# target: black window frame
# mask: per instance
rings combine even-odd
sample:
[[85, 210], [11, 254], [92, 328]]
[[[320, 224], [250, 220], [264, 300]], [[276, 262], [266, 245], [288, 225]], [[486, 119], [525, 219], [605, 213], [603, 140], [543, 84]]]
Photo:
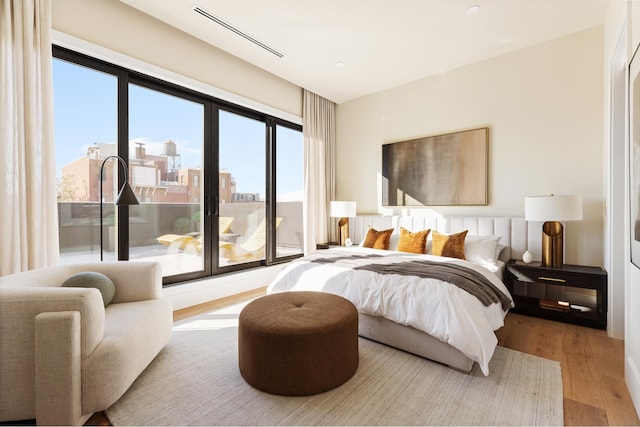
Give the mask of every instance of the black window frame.
[[[53, 59], [59, 59], [111, 75], [117, 78], [118, 119], [117, 130], [117, 152], [128, 166], [129, 134], [128, 93], [129, 83], [203, 104], [205, 108], [204, 115], [204, 138], [203, 157], [204, 177], [200, 184], [205, 186], [204, 192], [203, 209], [208, 220], [204, 222], [204, 234], [211, 238], [205, 238], [203, 248], [204, 270], [163, 277], [163, 287], [183, 283], [187, 281], [211, 278], [223, 274], [288, 262], [304, 255], [298, 254], [276, 257], [276, 228], [275, 224], [276, 210], [276, 127], [280, 126], [302, 132], [303, 126], [259, 111], [250, 109], [210, 95], [133, 70], [54, 44], [52, 48]], [[218, 226], [219, 174], [220, 167], [217, 148], [219, 144], [219, 113], [222, 110], [257, 120], [265, 124], [266, 180], [265, 197], [265, 217], [267, 221], [265, 259], [225, 266], [218, 266], [218, 248], [216, 242]], [[118, 210], [118, 242], [129, 242], [128, 206], [121, 206]], [[129, 245], [119, 244], [117, 256], [118, 260], [129, 260]], [[123, 184], [123, 177], [119, 174], [119, 185]]]

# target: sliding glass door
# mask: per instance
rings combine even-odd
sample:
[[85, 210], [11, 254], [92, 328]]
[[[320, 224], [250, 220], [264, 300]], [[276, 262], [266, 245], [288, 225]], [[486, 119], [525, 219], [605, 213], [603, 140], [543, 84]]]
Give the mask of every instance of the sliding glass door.
[[274, 121], [220, 109], [218, 116], [219, 123], [218, 128], [219, 202], [218, 267], [224, 268], [261, 261], [273, 262], [303, 255], [303, 137], [299, 128], [285, 126]]
[[204, 151], [205, 103], [178, 93], [150, 85], [129, 84], [128, 90], [129, 110], [129, 182], [139, 200], [139, 205], [129, 207], [129, 259], [158, 260], [162, 265], [163, 276], [174, 276], [205, 271], [204, 242]]
[[265, 201], [266, 177], [266, 168], [265, 122], [246, 116], [220, 109], [219, 114], [219, 142], [218, 146], [219, 182], [219, 201], [218, 266], [223, 267], [243, 263], [265, 260], [266, 235]]
[[303, 203], [304, 185], [303, 162], [303, 137], [301, 131], [278, 124], [275, 128], [275, 182], [276, 204], [275, 208], [276, 224], [276, 258], [300, 255], [304, 252], [303, 233]]

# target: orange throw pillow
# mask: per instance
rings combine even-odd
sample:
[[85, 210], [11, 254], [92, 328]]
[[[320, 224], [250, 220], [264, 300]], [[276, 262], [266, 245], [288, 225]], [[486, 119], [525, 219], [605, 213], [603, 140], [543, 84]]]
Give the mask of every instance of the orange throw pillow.
[[400, 227], [400, 236], [397, 251], [421, 254], [426, 254], [426, 245], [428, 234], [430, 233], [430, 229], [428, 229], [416, 232], [411, 232], [403, 227]]
[[464, 243], [468, 230], [458, 233], [449, 235], [440, 233], [434, 230], [432, 234], [433, 236], [432, 251], [433, 255], [443, 256], [456, 258], [465, 259], [464, 248]]
[[394, 230], [393, 228], [385, 230], [378, 231], [371, 227], [370, 226], [363, 243], [363, 247], [388, 250], [389, 246], [390, 238]]

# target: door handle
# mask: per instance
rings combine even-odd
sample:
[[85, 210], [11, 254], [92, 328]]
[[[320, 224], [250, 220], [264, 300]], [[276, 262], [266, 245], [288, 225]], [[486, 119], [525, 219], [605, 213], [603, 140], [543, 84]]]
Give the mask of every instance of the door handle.
[[216, 197], [205, 197], [205, 203], [206, 215], [208, 216], [217, 215], [218, 212], [217, 199]]

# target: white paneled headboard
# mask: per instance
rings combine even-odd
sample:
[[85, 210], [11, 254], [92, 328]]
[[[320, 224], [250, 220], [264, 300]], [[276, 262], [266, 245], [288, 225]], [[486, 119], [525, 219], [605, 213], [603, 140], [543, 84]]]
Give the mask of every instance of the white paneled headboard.
[[406, 216], [360, 215], [349, 220], [350, 239], [358, 244], [365, 236], [370, 226], [378, 230], [393, 228], [397, 234], [401, 226], [411, 231], [416, 231], [426, 229], [436, 230], [443, 233], [453, 233], [468, 230], [470, 235], [501, 235], [501, 244], [506, 246], [501, 255], [501, 260], [506, 261], [511, 258], [521, 259], [524, 252], [528, 249], [532, 254], [534, 259], [541, 259], [541, 223], [524, 221], [524, 218], [498, 217], [474, 217]]

